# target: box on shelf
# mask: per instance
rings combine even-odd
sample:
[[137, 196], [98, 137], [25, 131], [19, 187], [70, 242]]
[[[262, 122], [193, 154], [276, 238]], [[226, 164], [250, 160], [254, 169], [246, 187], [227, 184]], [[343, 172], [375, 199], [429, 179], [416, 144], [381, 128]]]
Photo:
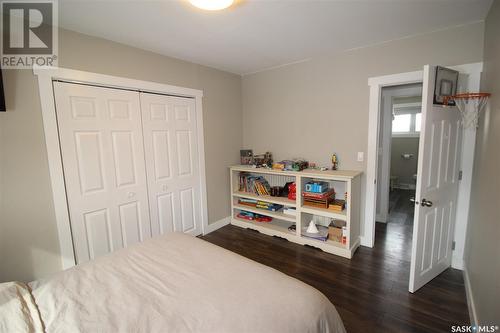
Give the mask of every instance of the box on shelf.
[[305, 190], [306, 192], [317, 193], [323, 193], [329, 190], [329, 186], [328, 182], [322, 181], [311, 181], [305, 184]]
[[330, 225], [328, 226], [328, 230], [329, 238], [337, 242], [342, 243], [343, 229], [346, 225], [346, 222], [341, 220], [333, 219], [332, 218]]
[[327, 208], [330, 210], [337, 211], [343, 211], [345, 208], [345, 200], [341, 200], [337, 199], [336, 200], [332, 200], [334, 201], [330, 203]]
[[321, 195], [312, 193], [306, 192], [303, 193], [303, 204], [306, 206], [316, 207], [323, 208], [328, 208], [331, 202], [332, 203], [335, 199], [335, 193], [332, 188], [332, 190], [328, 191]]
[[330, 226], [328, 227], [328, 231], [329, 239], [330, 239], [339, 243], [343, 242], [342, 241], [342, 228], [332, 227], [334, 226]]

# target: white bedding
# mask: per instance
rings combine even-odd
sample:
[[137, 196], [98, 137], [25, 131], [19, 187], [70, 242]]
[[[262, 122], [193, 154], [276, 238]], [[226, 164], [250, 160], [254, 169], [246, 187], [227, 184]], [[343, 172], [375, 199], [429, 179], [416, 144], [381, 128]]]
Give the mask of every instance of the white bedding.
[[9, 282], [0, 284], [0, 332], [43, 332], [43, 326], [35, 303], [29, 290], [28, 286], [20, 282]]
[[273, 269], [191, 236], [177, 233], [171, 233], [67, 270], [45, 281], [36, 281], [30, 284], [34, 298], [47, 332], [300, 332], [346, 332], [335, 308], [325, 296], [315, 289], [293, 278], [287, 276]]

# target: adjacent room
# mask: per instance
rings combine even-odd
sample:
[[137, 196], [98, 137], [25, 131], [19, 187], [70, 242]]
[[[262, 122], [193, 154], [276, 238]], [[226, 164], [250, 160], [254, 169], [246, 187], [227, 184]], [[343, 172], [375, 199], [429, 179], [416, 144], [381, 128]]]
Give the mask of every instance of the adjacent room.
[[500, 332], [500, 224], [496, 208], [500, 202], [500, 154], [500, 0], [385, 1], [287, 0], [97, 0], [6, 0], [1, 2], [0, 85], [0, 332]]

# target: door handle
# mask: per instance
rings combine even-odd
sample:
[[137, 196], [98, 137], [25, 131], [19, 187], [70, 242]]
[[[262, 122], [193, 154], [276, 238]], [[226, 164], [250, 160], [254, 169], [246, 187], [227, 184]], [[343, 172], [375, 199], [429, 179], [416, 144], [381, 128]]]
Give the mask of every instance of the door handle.
[[130, 198], [134, 197], [136, 193], [134, 192], [129, 192], [127, 193], [128, 197], [129, 198]]
[[419, 205], [419, 202], [414, 199], [416, 198], [412, 197], [408, 200], [411, 200], [409, 201], [415, 204], [415, 205]]
[[422, 198], [421, 205], [427, 207], [432, 207], [433, 205], [432, 201], [429, 201], [424, 198], [423, 200]]

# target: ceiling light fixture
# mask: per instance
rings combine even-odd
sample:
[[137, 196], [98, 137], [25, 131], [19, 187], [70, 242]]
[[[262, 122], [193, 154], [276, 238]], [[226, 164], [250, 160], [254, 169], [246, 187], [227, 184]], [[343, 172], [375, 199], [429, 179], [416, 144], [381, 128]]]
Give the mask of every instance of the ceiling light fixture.
[[233, 4], [234, 0], [189, 0], [190, 3], [194, 6], [201, 9], [213, 11], [217, 10], [221, 10], [227, 8]]

